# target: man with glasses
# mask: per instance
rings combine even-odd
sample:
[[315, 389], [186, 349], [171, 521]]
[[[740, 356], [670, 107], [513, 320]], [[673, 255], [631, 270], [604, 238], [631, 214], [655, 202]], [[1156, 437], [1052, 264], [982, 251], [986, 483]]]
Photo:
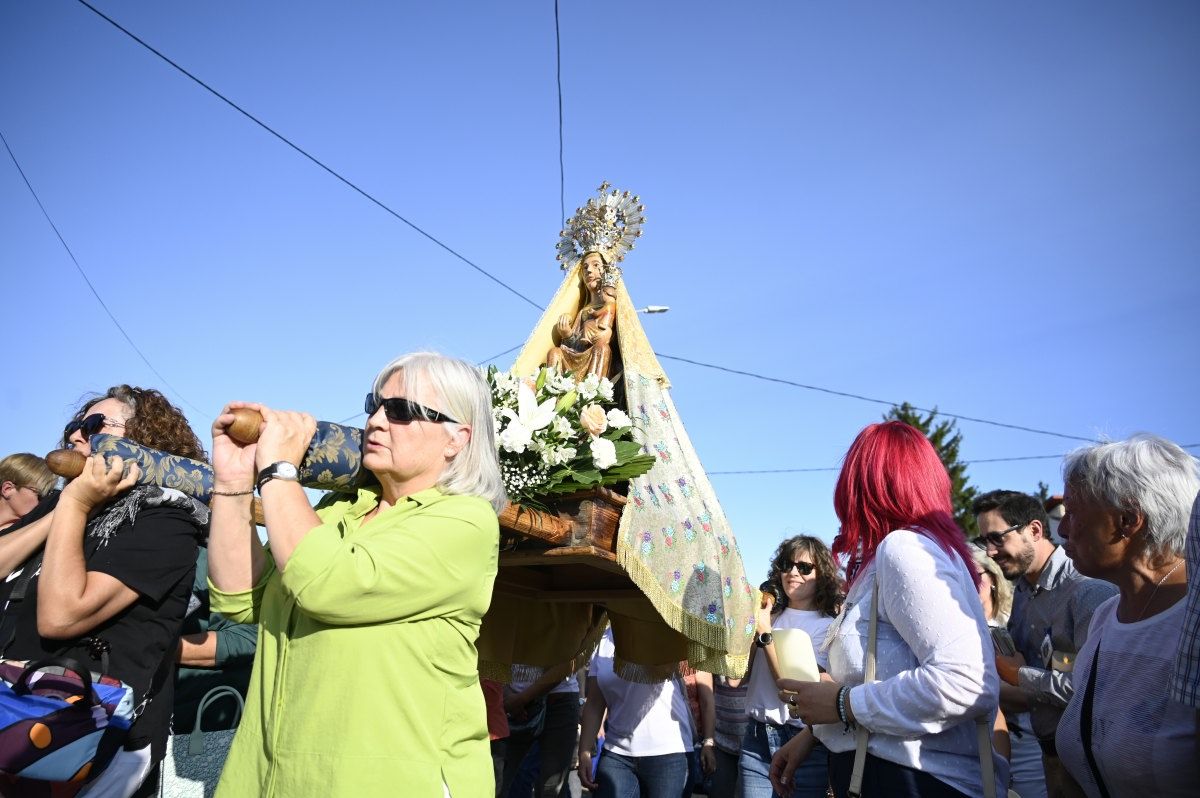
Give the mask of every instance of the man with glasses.
[[1060, 764], [1054, 744], [1058, 722], [1073, 693], [1072, 668], [1076, 653], [1084, 644], [1094, 609], [1117, 592], [1112, 584], [1080, 575], [1062, 549], [1051, 542], [1047, 512], [1035, 497], [1015, 491], [997, 490], [981, 496], [972, 504], [980, 534], [972, 543], [987, 552], [1008, 579], [1015, 581], [1013, 605], [1008, 627], [1019, 653], [1014, 657], [997, 655], [996, 663], [1001, 679], [1001, 703], [1004, 710], [1016, 713], [1028, 711], [1041, 748], [1047, 791], [1050, 798], [1071, 798], [1085, 794]]

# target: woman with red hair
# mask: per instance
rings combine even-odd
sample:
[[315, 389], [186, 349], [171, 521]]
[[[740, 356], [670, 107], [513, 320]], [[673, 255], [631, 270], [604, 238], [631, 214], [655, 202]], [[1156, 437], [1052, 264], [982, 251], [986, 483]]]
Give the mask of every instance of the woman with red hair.
[[[834, 502], [842, 527], [832, 551], [847, 564], [848, 596], [827, 637], [829, 674], [822, 682], [808, 683], [780, 680], [781, 694], [812, 725], [813, 733], [799, 735], [772, 760], [772, 777], [783, 787], [816, 738], [829, 749], [830, 778], [837, 798], [847, 795], [854, 766], [857, 728], [868, 731], [862, 794], [931, 798], [1004, 794], [1008, 770], [1002, 759], [991, 757], [996, 776], [995, 793], [984, 788], [975, 719], [986, 719], [989, 731], [998, 705], [998, 678], [994, 666], [991, 639], [977, 592], [977, 577], [962, 533], [952, 519], [949, 476], [929, 441], [914, 427], [894, 421], [867, 426], [851, 445], [837, 483]], [[864, 683], [872, 603], [877, 596], [876, 681]]]

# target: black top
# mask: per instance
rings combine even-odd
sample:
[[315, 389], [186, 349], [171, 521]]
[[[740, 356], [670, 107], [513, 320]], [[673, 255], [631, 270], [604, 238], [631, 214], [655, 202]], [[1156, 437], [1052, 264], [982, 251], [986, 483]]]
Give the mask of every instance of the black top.
[[24, 601], [13, 603], [10, 611], [16, 614], [15, 637], [3, 656], [14, 659], [33, 659], [53, 655], [67, 655], [91, 666], [97, 673], [103, 669], [94, 640], [108, 645], [109, 666], [106, 673], [131, 685], [136, 703], [149, 693], [152, 702], [131, 728], [125, 747], [134, 751], [153, 741], [156, 759], [162, 756], [170, 720], [175, 647], [190, 595], [198, 544], [202, 531], [185, 510], [162, 506], [141, 508], [133, 525], [126, 523], [119, 527], [103, 546], [101, 538], [84, 538], [84, 552], [87, 571], [109, 574], [140, 595], [130, 607], [79, 638], [66, 640], [43, 639], [37, 632], [37, 577], [30, 584]]

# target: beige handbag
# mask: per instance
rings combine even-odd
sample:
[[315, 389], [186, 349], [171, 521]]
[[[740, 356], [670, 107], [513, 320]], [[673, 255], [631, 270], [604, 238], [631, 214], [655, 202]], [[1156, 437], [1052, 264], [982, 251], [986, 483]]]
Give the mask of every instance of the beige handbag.
[[[996, 798], [994, 764], [992, 758], [992, 742], [989, 725], [986, 718], [976, 719], [978, 746], [985, 798]], [[877, 624], [878, 620], [878, 585], [876, 580], [872, 587], [872, 596], [869, 622], [868, 643], [864, 668], [864, 684], [876, 681]], [[869, 731], [860, 723], [857, 728], [856, 747], [854, 762], [848, 793], [849, 798], [862, 798], [862, 787], [867, 751]], [[1009, 790], [1009, 796], [1016, 795]]]

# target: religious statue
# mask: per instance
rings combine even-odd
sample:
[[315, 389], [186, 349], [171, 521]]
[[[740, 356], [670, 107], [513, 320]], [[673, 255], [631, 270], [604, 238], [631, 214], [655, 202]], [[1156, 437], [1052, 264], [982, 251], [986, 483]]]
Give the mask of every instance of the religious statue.
[[645, 220], [639, 197], [613, 190], [608, 193], [609, 185], [606, 181], [600, 186], [598, 198], [593, 198], [570, 219], [560, 235], [558, 258], [565, 270], [578, 265], [584, 294], [582, 306], [575, 315], [563, 314], [554, 328], [558, 343], [547, 352], [545, 363], [581, 379], [591, 375], [610, 378], [615, 342], [617, 284], [622, 273], [616, 264], [622, 260], [626, 251], [631, 250]]

